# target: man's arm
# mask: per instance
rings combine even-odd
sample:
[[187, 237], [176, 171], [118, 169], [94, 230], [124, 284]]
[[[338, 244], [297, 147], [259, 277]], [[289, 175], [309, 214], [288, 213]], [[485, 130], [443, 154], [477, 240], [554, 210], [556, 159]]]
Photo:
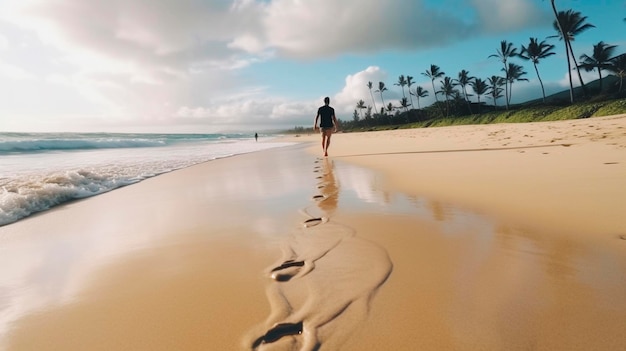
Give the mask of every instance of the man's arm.
[[333, 113], [332, 117], [334, 129], [334, 132], [337, 132], [338, 128], [338, 124], [335, 114]]
[[314, 125], [314, 130], [317, 130], [318, 128], [317, 124], [318, 122], [319, 116], [320, 118], [319, 109], [318, 112], [315, 118]]

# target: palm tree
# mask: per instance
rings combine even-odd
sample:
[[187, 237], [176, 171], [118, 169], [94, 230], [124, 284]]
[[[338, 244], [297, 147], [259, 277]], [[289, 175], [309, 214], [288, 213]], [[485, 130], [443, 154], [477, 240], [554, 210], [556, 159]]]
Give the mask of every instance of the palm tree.
[[531, 37], [528, 46], [529, 47], [521, 46], [521, 53], [517, 56], [525, 60], [530, 60], [533, 64], [539, 81], [541, 86], [542, 91], [543, 101], [545, 104], [545, 91], [544, 86], [539, 73], [537, 65], [539, 64], [539, 60], [546, 58], [555, 54], [554, 50], [555, 46], [551, 44], [547, 44], [545, 40], [539, 43], [537, 38], [533, 38]]
[[373, 103], [374, 107], [374, 111], [378, 111], [377, 110], [374, 97], [373, 96], [372, 91], [373, 85], [371, 81], [368, 81], [367, 87], [369, 88], [370, 93]]
[[422, 87], [418, 85], [416, 88], [415, 93], [411, 92], [409, 93], [412, 95], [416, 96], [417, 98], [418, 109], [421, 109], [419, 99], [425, 97], [429, 95], [428, 91]]
[[[508, 73], [507, 67], [507, 63], [508, 59], [517, 55], [517, 49], [513, 47], [513, 43], [509, 43], [504, 39], [501, 43], [501, 48], [497, 49], [496, 53], [489, 56], [490, 57], [494, 57], [499, 58], [502, 63], [504, 68], [503, 71]], [[505, 95], [506, 109], [509, 110], [509, 96], [508, 85], [505, 85]], [[505, 81], [509, 81], [508, 74], [505, 78]]]
[[407, 97], [405, 95], [404, 88], [407, 84], [407, 82], [404, 75], [400, 75], [398, 79], [398, 82], [393, 85], [400, 86], [401, 86], [403, 95], [403, 97]]
[[[572, 48], [571, 43], [577, 35], [595, 26], [584, 21], [588, 18], [586, 16], [582, 16], [581, 13], [572, 10], [558, 11], [557, 18], [553, 23], [554, 28], [558, 31], [558, 37], [565, 42], [566, 54], [568, 62], [568, 71], [570, 83], [570, 88], [573, 92], [573, 87], [571, 75], [572, 65], [571, 66], [570, 57], [574, 62], [574, 67], [578, 67], [577, 61]], [[586, 89], [579, 70], [577, 69], [579, 80], [584, 93], [586, 96]]]
[[474, 78], [469, 84], [473, 89], [474, 92], [477, 96], [478, 105], [479, 109], [479, 115], [480, 113], [480, 108], [481, 104], [480, 97], [488, 92], [488, 86], [486, 82], [480, 78]]
[[435, 93], [440, 93], [445, 96], [446, 100], [446, 115], [450, 114], [449, 113], [449, 98], [459, 93], [454, 89], [457, 84], [454, 80], [449, 77], [444, 77], [444, 79], [440, 81], [441, 83], [441, 90]]
[[372, 117], [372, 106], [367, 106], [364, 118], [366, 122], [366, 126], [367, 125], [367, 121], [371, 119]]
[[383, 92], [387, 90], [389, 90], [385, 87], [385, 83], [379, 81], [379, 89], [374, 92], [380, 92], [381, 99], [383, 106], [385, 105], [383, 97]]
[[618, 56], [611, 59], [611, 64], [608, 69], [620, 78], [619, 84], [619, 88], [618, 93], [622, 93], [623, 81], [626, 76], [626, 54], [622, 54]]
[[353, 113], [353, 122], [355, 122], [355, 123], [359, 121], [359, 114], [356, 109], [355, 109]]
[[[558, 12], [555, 4], [555, 0], [551, 0], [551, 5], [555, 19], [553, 24], [556, 24], [556, 28], [558, 33], [557, 37], [565, 38], [564, 32], [560, 22]], [[568, 68], [568, 73], [570, 89], [569, 88], [570, 96], [570, 103], [574, 103], [573, 87], [571, 75], [571, 64], [569, 60], [569, 55], [567, 54], [568, 50], [567, 43], [565, 47], [566, 49], [566, 53]]]
[[435, 96], [437, 103], [438, 101], [436, 91], [434, 84], [434, 80], [438, 78], [443, 77], [446, 73], [440, 70], [441, 69], [437, 65], [431, 64], [430, 69], [421, 74], [423, 75], [430, 78], [432, 84], [433, 90], [435, 92]]
[[414, 82], [413, 81], [413, 77], [411, 76], [407, 76], [406, 78], [407, 84], [407, 88], [410, 94], [409, 93], [410, 104], [413, 105], [411, 94], [411, 86], [412, 86]]
[[408, 99], [405, 97], [403, 97], [400, 102], [400, 106], [406, 109], [404, 110], [408, 112], [408, 107], [411, 106]]
[[585, 54], [581, 55], [580, 59], [582, 62], [579, 67], [584, 69], [587, 71], [591, 71], [597, 68], [599, 76], [599, 86], [600, 94], [602, 91], [602, 75], [601, 73], [603, 69], [608, 69], [614, 51], [617, 46], [615, 45], [609, 45], [601, 41], [599, 43], [593, 46], [593, 53], [591, 57]]
[[524, 71], [522, 66], [513, 63], [509, 63], [506, 70], [502, 69], [504, 70], [508, 78], [507, 80], [509, 87], [508, 105], [510, 101], [512, 93], [512, 84], [516, 81], [529, 81], [521, 76], [528, 74]]
[[501, 94], [504, 89], [502, 89], [502, 86], [507, 83], [503, 77], [495, 76], [495, 75], [489, 78], [488, 77], [489, 87], [489, 93], [494, 101], [494, 105], [497, 110], [497, 99], [503, 96]]
[[391, 102], [386, 106], [386, 111], [387, 111], [391, 114], [395, 108]]
[[468, 95], [466, 90], [466, 86], [470, 84], [475, 78], [475, 77], [469, 75], [469, 72], [463, 69], [463, 70], [458, 73], [458, 78], [456, 81], [461, 87], [463, 92], [466, 103], [467, 103], [470, 114], [472, 114], [470, 102], [468, 98]]
[[358, 101], [356, 107], [359, 111], [360, 112], [359, 114], [361, 117], [362, 119], [362, 110], [366, 108], [367, 108], [364, 101], [362, 99]]

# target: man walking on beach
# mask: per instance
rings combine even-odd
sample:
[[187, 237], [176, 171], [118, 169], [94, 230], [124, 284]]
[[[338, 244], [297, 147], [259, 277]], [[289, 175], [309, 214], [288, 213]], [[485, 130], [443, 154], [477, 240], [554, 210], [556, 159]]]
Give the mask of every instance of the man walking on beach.
[[322, 147], [324, 152], [324, 156], [328, 156], [328, 150], [332, 133], [337, 131], [337, 121], [334, 109], [329, 106], [330, 101], [329, 97], [325, 97], [324, 100], [325, 105], [320, 107], [319, 108], [316, 117], [315, 116], [314, 128], [317, 132], [318, 126], [318, 120], [320, 120], [320, 126], [322, 137]]

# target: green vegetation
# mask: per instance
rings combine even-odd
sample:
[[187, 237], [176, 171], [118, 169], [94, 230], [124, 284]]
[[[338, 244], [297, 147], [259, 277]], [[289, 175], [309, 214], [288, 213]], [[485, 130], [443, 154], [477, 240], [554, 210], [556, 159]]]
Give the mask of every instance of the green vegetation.
[[445, 118], [434, 120], [429, 124], [423, 123], [417, 123], [409, 127], [440, 126], [467, 124], [511, 123], [520, 123], [564, 120], [604, 116], [616, 114], [626, 113], [626, 99], [597, 102], [584, 102], [564, 107], [536, 105], [516, 110], [504, 111], [493, 111], [479, 115], [465, 116], [458, 118]]
[[353, 126], [349, 124], [347, 129], [341, 128], [345, 131], [356, 131], [379, 130], [433, 127], [438, 127], [458, 125], [479, 124], [506, 123], [520, 123], [563, 120], [605, 116], [626, 113], [626, 98], [601, 101], [597, 102], [582, 102], [567, 106], [548, 106], [542, 105], [528, 106], [514, 110], [504, 111], [491, 111], [479, 115], [477, 114], [454, 117], [441, 117], [427, 118], [421, 121], [409, 123], [390, 125], [381, 125], [370, 127], [363, 127]]

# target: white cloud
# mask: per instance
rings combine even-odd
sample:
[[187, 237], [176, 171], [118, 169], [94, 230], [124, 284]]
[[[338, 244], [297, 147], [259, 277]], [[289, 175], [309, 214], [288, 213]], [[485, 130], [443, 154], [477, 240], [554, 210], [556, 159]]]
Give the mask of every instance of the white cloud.
[[[45, 42], [68, 49], [84, 49], [125, 60], [147, 60], [153, 63], [184, 64], [194, 61], [193, 57], [176, 54], [183, 52], [222, 58], [233, 57], [233, 50], [244, 50], [251, 53], [259, 53], [265, 50], [276, 50], [290, 56], [332, 56], [348, 51], [369, 52], [392, 48], [402, 49], [434, 47], [486, 32], [501, 32], [536, 24], [545, 19], [537, 4], [527, 0], [467, 0], [455, 2], [454, 6], [443, 4], [443, 9], [431, 7], [423, 0], [391, 0], [383, 2], [376, 0], [315, 0], [274, 0], [269, 2], [260, 0], [208, 1], [184, 0], [113, 0], [102, 2], [75, 0], [5, 0], [5, 20], [36, 30]], [[467, 12], [475, 12], [475, 18], [472, 22], [464, 18]]]
[[0, 51], [5, 50], [7, 50], [9, 47], [9, 42], [7, 38], [4, 35], [0, 34]]
[[[254, 90], [263, 83], [238, 74], [241, 69], [276, 58], [304, 61], [350, 54], [410, 50], [439, 47], [480, 34], [511, 30], [537, 24], [539, 5], [529, 0], [461, 0], [433, 6], [423, 0], [342, 0], [211, 0], [120, 0], [98, 1], [72, 0], [2, 0], [0, 7], [0, 24], [8, 23], [26, 35], [19, 40], [30, 39], [31, 52], [45, 52], [35, 72], [27, 59], [22, 63], [0, 61], [0, 75], [16, 80], [33, 79], [48, 87], [62, 87], [65, 94], [73, 92], [76, 100], [84, 100], [83, 105], [94, 109], [93, 120], [151, 123], [158, 121], [169, 123], [185, 122], [210, 125], [261, 123], [309, 124], [322, 98], [295, 100]], [[357, 101], [363, 99], [369, 106], [371, 97], [365, 83], [372, 81], [376, 89], [379, 81], [387, 81], [386, 103], [402, 97], [385, 71], [373, 66], [346, 77], [345, 85], [333, 98], [333, 104], [345, 119], [351, 114]], [[0, 33], [0, 51], [14, 41]], [[61, 111], [65, 114], [75, 113], [69, 105]], [[241, 91], [257, 93], [246, 96], [240, 96]], [[376, 103], [380, 106], [379, 96], [375, 93]]]
[[333, 56], [345, 51], [364, 52], [373, 52], [388, 48], [402, 49], [431, 47], [467, 36], [470, 27], [458, 19], [441, 12], [434, 12], [427, 9], [420, 0], [415, 0], [410, 2], [397, 0], [384, 2], [369, 0], [346, 0], [339, 2], [332, 0], [305, 1], [275, 0], [268, 5], [263, 22], [268, 46], [276, 49], [288, 56], [303, 57], [314, 57]]
[[35, 76], [22, 68], [21, 67], [1, 62], [0, 60], [0, 77], [2, 77], [14, 80], [30, 80], [35, 79]]
[[[374, 92], [378, 87], [378, 82], [382, 81], [386, 81], [388, 77], [387, 73], [376, 66], [371, 66], [366, 69], [352, 75], [348, 75], [345, 80], [345, 85], [341, 91], [334, 97], [334, 104], [338, 114], [342, 113], [348, 115], [352, 114], [355, 109], [356, 103], [360, 100], [365, 101], [366, 106], [372, 106], [373, 109], [375, 103], [379, 109], [381, 105], [378, 94]], [[373, 87], [371, 93], [367, 86], [368, 82], [372, 82]], [[372, 102], [372, 95], [376, 102]]]
[[[598, 75], [597, 70], [589, 71], [581, 70], [580, 72], [583, 82], [584, 83], [594, 81], [598, 79]], [[558, 81], [559, 86], [569, 89], [569, 76], [566, 71], [563, 78]], [[573, 86], [576, 87], [581, 86], [577, 71], [573, 70], [571, 77]], [[603, 76], [604, 78], [608, 72], [603, 71]]]
[[537, 3], [526, 1], [528, 0], [472, 0], [471, 2], [476, 8], [478, 19], [486, 32], [497, 33], [519, 29], [534, 25], [550, 24], [554, 18], [547, 11], [540, 11]]
[[210, 106], [182, 107], [177, 110], [175, 115], [178, 120], [196, 124], [206, 124], [226, 126], [241, 125], [245, 130], [247, 124], [250, 128], [262, 125], [269, 127], [292, 127], [297, 124], [300, 125], [307, 125], [312, 123], [317, 106], [313, 102], [284, 100], [263, 98], [254, 98], [247, 100], [234, 100], [222, 102]]

